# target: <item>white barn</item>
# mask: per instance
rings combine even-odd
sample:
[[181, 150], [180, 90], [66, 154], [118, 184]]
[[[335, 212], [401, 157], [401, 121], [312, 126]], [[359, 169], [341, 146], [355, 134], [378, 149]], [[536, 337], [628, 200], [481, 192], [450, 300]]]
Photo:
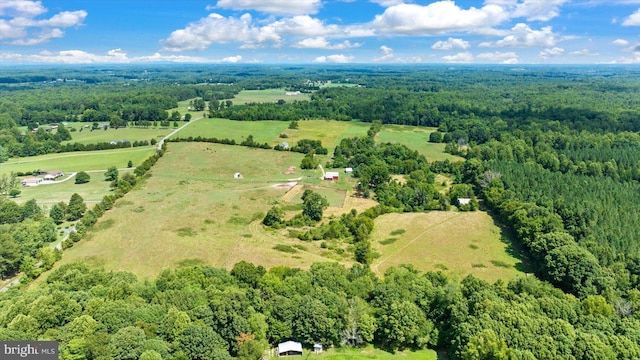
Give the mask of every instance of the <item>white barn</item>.
[[292, 341], [287, 341], [282, 343], [278, 344], [277, 352], [277, 356], [302, 355], [302, 344], [298, 342]]

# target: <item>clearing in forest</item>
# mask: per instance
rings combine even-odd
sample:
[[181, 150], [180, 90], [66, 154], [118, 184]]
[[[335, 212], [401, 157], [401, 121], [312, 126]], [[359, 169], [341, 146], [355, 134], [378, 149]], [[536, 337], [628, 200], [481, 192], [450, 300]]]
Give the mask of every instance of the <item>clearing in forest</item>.
[[404, 125], [384, 125], [381, 130], [376, 136], [376, 141], [383, 143], [389, 142], [392, 143], [401, 143], [425, 156], [429, 161], [440, 160], [460, 161], [464, 159], [461, 158], [444, 152], [445, 144], [441, 143], [429, 143], [429, 135], [437, 130], [436, 128], [408, 126]]
[[488, 213], [479, 211], [473, 212], [434, 211], [426, 213], [395, 213], [383, 215], [375, 220], [375, 226], [371, 239], [373, 247], [380, 256], [373, 261], [372, 268], [376, 273], [381, 274], [388, 268], [402, 264], [411, 264], [421, 271], [442, 270], [462, 277], [468, 274], [472, 274], [482, 279], [493, 282], [499, 279], [510, 279], [522, 274], [525, 267], [516, 256], [518, 252], [504, 229], [496, 225]]

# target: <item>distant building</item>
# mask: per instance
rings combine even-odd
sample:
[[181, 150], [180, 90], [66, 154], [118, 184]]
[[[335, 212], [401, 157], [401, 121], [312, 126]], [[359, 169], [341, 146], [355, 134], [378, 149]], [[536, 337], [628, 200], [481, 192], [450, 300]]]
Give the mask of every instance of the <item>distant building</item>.
[[322, 344], [316, 343], [313, 345], [314, 353], [316, 353], [317, 354], [322, 352], [323, 351], [323, 347]]
[[241, 179], [243, 178], [242, 174], [238, 172], [239, 173], [235, 173], [234, 175], [234, 179]]
[[301, 94], [300, 91], [297, 91], [293, 92], [287, 92], [285, 93], [287, 97], [288, 96], [296, 96]]
[[345, 173], [353, 173], [353, 168], [349, 167], [345, 168]]
[[301, 343], [293, 341], [288, 341], [278, 344], [277, 352], [277, 356], [278, 356], [302, 355], [302, 347]]
[[45, 175], [43, 180], [52, 181], [64, 175], [64, 172], [63, 172], [59, 170], [55, 170], [53, 171], [48, 171]]
[[289, 146], [288, 142], [282, 142], [280, 145], [281, 148], [284, 149], [288, 149], [289, 147]]
[[467, 205], [471, 203], [471, 199], [469, 198], [458, 198], [457, 200], [459, 205]]
[[29, 177], [31, 178], [26, 178], [21, 181], [21, 184], [26, 187], [32, 187], [37, 186], [43, 182], [43, 179], [38, 177]]
[[326, 172], [324, 176], [324, 180], [338, 180], [339, 178], [339, 173], [337, 172]]

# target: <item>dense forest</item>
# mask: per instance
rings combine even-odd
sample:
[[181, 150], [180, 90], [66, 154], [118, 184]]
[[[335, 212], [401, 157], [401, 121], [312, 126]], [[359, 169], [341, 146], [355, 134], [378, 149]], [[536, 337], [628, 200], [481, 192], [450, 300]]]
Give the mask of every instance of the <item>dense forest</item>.
[[[202, 111], [211, 116], [245, 121], [330, 119], [371, 122], [368, 136], [343, 139], [330, 153], [326, 168], [353, 167], [360, 196], [375, 198], [380, 205], [359, 214], [354, 212], [320, 223], [299, 217], [306, 228], [290, 232], [301, 240], [339, 239], [353, 244], [353, 256], [360, 263], [348, 269], [336, 264], [315, 264], [307, 271], [278, 267], [269, 270], [242, 262], [229, 271], [205, 267], [190, 267], [162, 272], [155, 281], [142, 281], [127, 273], [111, 273], [78, 265], [63, 266], [48, 277], [44, 285], [0, 295], [0, 339], [60, 339], [65, 359], [144, 358], [256, 358], [269, 346], [294, 336], [308, 346], [318, 341], [332, 346], [374, 345], [391, 351], [427, 347], [445, 349], [452, 359], [632, 359], [640, 357], [640, 216], [637, 210], [640, 199], [640, 71], [632, 67], [367, 67], [264, 67], [226, 66], [212, 69], [199, 67], [145, 69], [134, 67], [83, 70], [57, 69], [47, 76], [36, 70], [22, 73], [9, 71], [0, 78], [0, 160], [72, 149], [64, 130], [55, 135], [26, 131], [38, 125], [66, 121], [107, 122], [114, 125], [166, 119], [177, 101], [198, 98], [218, 104]], [[502, 224], [511, 228], [531, 263], [535, 274], [508, 282], [486, 283], [470, 276], [460, 280], [441, 273], [421, 273], [407, 266], [392, 269], [379, 279], [367, 267], [372, 252], [368, 240], [376, 217], [387, 212], [446, 211], [457, 197], [473, 198], [472, 206], [461, 210], [487, 209]], [[35, 276], [60, 256], [56, 250], [41, 250], [56, 237], [54, 215], [44, 216], [34, 202], [21, 205], [0, 197], [0, 270], [4, 276], [22, 270]], [[375, 142], [381, 124], [400, 124], [438, 128], [424, 142], [445, 143], [447, 151], [465, 158], [462, 162], [430, 161], [405, 146]], [[282, 88], [312, 93], [309, 101], [243, 104], [225, 103], [243, 89]], [[113, 206], [114, 198], [106, 198], [99, 206], [78, 216], [81, 233]], [[118, 184], [118, 197], [142, 181], [162, 150], [136, 169], [136, 178]], [[290, 226], [275, 206], [265, 219], [265, 226]], [[435, 190], [435, 174], [443, 174], [455, 180], [447, 194]], [[189, 138], [182, 141], [230, 142], [225, 139]], [[251, 139], [237, 145], [270, 148]], [[63, 217], [67, 217], [71, 202], [58, 204]], [[391, 179], [394, 174], [404, 175], [404, 184]]]

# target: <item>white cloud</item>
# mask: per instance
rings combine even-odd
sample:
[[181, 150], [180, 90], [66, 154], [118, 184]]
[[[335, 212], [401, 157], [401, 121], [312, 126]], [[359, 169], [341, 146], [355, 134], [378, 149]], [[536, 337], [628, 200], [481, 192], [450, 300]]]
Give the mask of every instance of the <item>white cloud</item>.
[[373, 59], [374, 62], [386, 62], [390, 61], [394, 58], [394, 54], [393, 49], [385, 45], [383, 45], [379, 48], [379, 52], [380, 56]]
[[467, 52], [462, 52], [464, 53], [460, 53], [453, 55], [443, 56], [442, 59], [443, 61], [451, 63], [469, 63], [473, 61], [473, 56], [471, 53]]
[[[110, 50], [104, 55], [99, 55], [80, 50], [68, 50], [53, 52], [45, 51], [35, 54], [0, 53], [0, 62], [31, 63], [49, 63], [72, 64], [111, 63], [126, 63], [149, 62], [171, 62], [190, 63], [217, 62], [230, 61], [231, 57], [216, 61], [200, 57], [173, 55], [163, 55], [159, 53], [155, 53], [149, 56], [129, 57], [126, 52], [119, 48]], [[235, 61], [240, 61], [240, 58]]]
[[466, 9], [459, 8], [453, 1], [437, 1], [425, 6], [410, 4], [401, 4], [389, 7], [381, 15], [377, 15], [371, 24], [382, 33], [412, 35], [434, 35], [452, 31], [481, 32], [508, 19], [509, 15], [502, 7], [490, 4], [478, 9], [473, 7]]
[[218, 43], [241, 42], [250, 45], [257, 46], [264, 43], [280, 43], [281, 37], [268, 27], [258, 27], [254, 25], [252, 17], [248, 14], [243, 15], [239, 18], [233, 17], [224, 17], [216, 13], [212, 13], [207, 17], [192, 23], [188, 24], [186, 28], [173, 31], [168, 38], [162, 41], [163, 45], [163, 50], [170, 51], [199, 50], [203, 50], [214, 43]]
[[638, 9], [627, 18], [626, 18], [622, 24], [624, 26], [640, 26], [640, 9]]
[[221, 61], [223, 62], [236, 63], [242, 61], [242, 56], [238, 55], [236, 56], [232, 56], [223, 58]]
[[627, 46], [629, 45], [629, 41], [622, 39], [617, 39], [613, 41], [612, 44], [618, 46]]
[[560, 14], [560, 7], [564, 4], [570, 2], [570, 0], [523, 0], [520, 2], [517, 0], [486, 0], [484, 4], [491, 4], [500, 6], [510, 11], [510, 16], [514, 18], [525, 18], [529, 21], [548, 21]]
[[594, 53], [592, 52], [588, 49], [582, 49], [580, 50], [574, 51], [570, 53], [571, 55], [582, 56], [595, 56], [599, 55], [598, 53]]
[[58, 13], [47, 19], [37, 19], [36, 17], [47, 12], [47, 10], [40, 1], [20, 0], [5, 0], [0, 3], [0, 16], [6, 17], [6, 19], [0, 19], [0, 40], [7, 41], [13, 45], [22, 45], [26, 46], [40, 44], [64, 36], [64, 31], [60, 28], [67, 28], [81, 25], [87, 16], [87, 12], [83, 10], [71, 11], [63, 11]]
[[301, 48], [331, 49], [335, 50], [339, 50], [359, 47], [363, 45], [362, 43], [352, 43], [348, 40], [336, 44], [332, 44], [324, 37], [316, 37], [314, 38], [307, 38], [300, 41], [295, 44], [294, 47]]
[[545, 60], [552, 57], [561, 55], [566, 51], [562, 48], [556, 47], [552, 47], [554, 48], [548, 48], [541, 51], [540, 50], [539, 56]]
[[449, 40], [443, 41], [439, 41], [433, 44], [431, 48], [435, 50], [442, 50], [463, 49], [468, 49], [470, 46], [469, 42], [462, 39], [452, 38], [447, 39]]
[[275, 33], [287, 35], [302, 36], [320, 36], [338, 32], [340, 28], [336, 25], [330, 25], [326, 26], [321, 20], [305, 15], [301, 15], [276, 21], [263, 27]]
[[482, 60], [484, 62], [496, 63], [509, 64], [514, 64], [518, 63], [518, 55], [514, 52], [501, 52], [497, 51], [492, 53], [483, 53], [476, 55], [476, 59]]
[[314, 59], [314, 62], [323, 63], [348, 63], [352, 62], [355, 58], [352, 56], [346, 56], [342, 54], [333, 54], [335, 55], [324, 56], [320, 56]]
[[409, 1], [399, 0], [369, 0], [373, 3], [375, 3], [380, 5], [384, 7], [388, 7], [393, 6], [404, 3]]
[[292, 15], [315, 14], [322, 5], [321, 0], [219, 0], [216, 5], [217, 7], [226, 9], [241, 10], [256, 10], [262, 12], [279, 15]]
[[480, 44], [481, 47], [553, 47], [557, 42], [551, 26], [544, 27], [539, 30], [535, 30], [531, 28], [526, 24], [522, 23], [518, 23], [511, 29], [510, 34], [502, 39], [495, 42], [485, 42]]

